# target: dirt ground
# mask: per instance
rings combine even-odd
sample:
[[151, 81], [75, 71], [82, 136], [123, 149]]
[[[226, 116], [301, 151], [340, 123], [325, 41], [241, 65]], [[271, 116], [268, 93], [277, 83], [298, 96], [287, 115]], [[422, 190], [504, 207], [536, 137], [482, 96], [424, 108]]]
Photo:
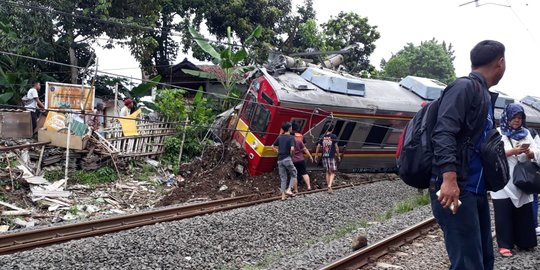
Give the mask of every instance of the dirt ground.
[[[206, 150], [203, 156], [180, 166], [180, 173], [172, 178], [167, 171], [160, 166], [150, 166], [143, 161], [144, 166], [132, 169], [115, 182], [93, 186], [78, 185], [68, 182], [66, 190], [72, 193], [69, 198], [54, 198], [53, 200], [30, 198], [30, 186], [22, 178], [17, 179], [13, 190], [8, 175], [0, 175], [0, 200], [29, 212], [23, 215], [4, 215], [5, 211], [15, 210], [0, 203], [0, 231], [56, 223], [73, 220], [83, 220], [91, 217], [131, 213], [156, 207], [177, 204], [199, 202], [258, 193], [272, 192], [279, 196], [279, 177], [276, 171], [255, 177], [249, 176], [245, 170], [247, 166], [244, 149], [229, 147], [216, 146]], [[350, 174], [338, 173], [335, 181], [335, 185], [359, 183], [370, 179], [383, 178], [390, 180], [398, 179], [395, 174]], [[313, 188], [325, 188], [324, 172], [319, 171], [310, 173]], [[303, 191], [307, 188], [300, 182], [299, 191]]]

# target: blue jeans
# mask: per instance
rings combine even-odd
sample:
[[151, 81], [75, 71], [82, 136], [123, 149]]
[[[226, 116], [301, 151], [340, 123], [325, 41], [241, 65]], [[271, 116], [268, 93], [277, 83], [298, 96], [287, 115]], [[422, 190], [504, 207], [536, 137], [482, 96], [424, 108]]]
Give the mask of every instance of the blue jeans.
[[448, 209], [444, 209], [438, 200], [435, 194], [438, 189], [430, 188], [431, 203], [433, 214], [437, 221], [443, 231], [446, 249], [448, 254], [451, 265], [449, 269], [454, 270], [474, 269], [475, 270], [492, 270], [494, 266], [493, 244], [491, 234], [491, 225], [489, 205], [487, 195], [480, 195], [461, 190], [460, 197], [461, 205], [455, 215]]
[[533, 210], [533, 216], [534, 226], [535, 228], [538, 227], [538, 194], [533, 194], [533, 202], [532, 206]]

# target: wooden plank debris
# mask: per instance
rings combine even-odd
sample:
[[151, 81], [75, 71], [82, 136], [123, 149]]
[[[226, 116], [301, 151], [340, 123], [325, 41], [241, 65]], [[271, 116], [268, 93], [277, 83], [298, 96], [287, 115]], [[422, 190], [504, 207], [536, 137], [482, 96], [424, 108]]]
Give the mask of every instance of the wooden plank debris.
[[14, 211], [2, 211], [2, 216], [22, 216], [29, 215], [32, 214], [28, 211], [24, 210], [22, 211], [16, 210]]
[[1, 201], [0, 200], [0, 205], [2, 205], [6, 207], [10, 208], [14, 210], [21, 211], [27, 211], [23, 209], [11, 204]]
[[43, 190], [35, 188], [31, 188], [32, 196], [42, 197], [66, 197], [66, 198], [71, 196], [71, 192], [69, 191], [48, 190]]
[[29, 184], [38, 185], [50, 185], [50, 181], [49, 183], [44, 177], [40, 176], [33, 176], [31, 177], [27, 177], [25, 178], [23, 177], [27, 183], [28, 182]]

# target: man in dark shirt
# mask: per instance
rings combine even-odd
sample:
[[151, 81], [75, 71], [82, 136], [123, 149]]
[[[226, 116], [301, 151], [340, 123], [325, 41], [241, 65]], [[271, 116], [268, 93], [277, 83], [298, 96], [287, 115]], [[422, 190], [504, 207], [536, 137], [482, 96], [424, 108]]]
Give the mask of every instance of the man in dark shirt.
[[326, 172], [325, 176], [328, 188], [328, 192], [333, 193], [332, 186], [335, 176], [335, 173], [337, 170], [336, 156], [339, 162], [340, 157], [339, 154], [339, 148], [337, 144], [337, 136], [331, 132], [333, 132], [333, 125], [330, 125], [326, 130], [324, 135], [320, 139], [317, 145], [315, 156], [316, 160], [318, 158], [318, 154], [320, 149], [322, 148], [322, 162]]
[[[278, 152], [278, 168], [281, 181], [282, 200], [286, 199], [287, 195], [294, 196], [291, 190], [294, 186], [296, 182], [297, 175], [297, 171], [294, 165], [291, 157], [294, 153], [294, 149], [295, 143], [294, 138], [291, 134], [292, 127], [289, 122], [282, 123], [282, 132], [274, 143], [273, 146], [274, 151]], [[289, 174], [290, 178], [289, 185], [287, 189], [287, 173]]]
[[[504, 74], [506, 66], [504, 57], [505, 47], [499, 42], [491, 40], [486, 40], [477, 44], [470, 52], [472, 71], [469, 75], [470, 79], [458, 79], [451, 88], [446, 89], [439, 106], [437, 121], [435, 125], [432, 137], [434, 152], [434, 175], [430, 187], [431, 203], [433, 214], [444, 233], [445, 244], [451, 265], [449, 269], [467, 269], [490, 270], [494, 268], [494, 260], [489, 203], [486, 190], [484, 173], [479, 152], [479, 146], [485, 139], [487, 131], [494, 128], [493, 117], [494, 102], [497, 96], [487, 90], [492, 86], [497, 85]], [[478, 138], [476, 142], [470, 142], [465, 138]]]

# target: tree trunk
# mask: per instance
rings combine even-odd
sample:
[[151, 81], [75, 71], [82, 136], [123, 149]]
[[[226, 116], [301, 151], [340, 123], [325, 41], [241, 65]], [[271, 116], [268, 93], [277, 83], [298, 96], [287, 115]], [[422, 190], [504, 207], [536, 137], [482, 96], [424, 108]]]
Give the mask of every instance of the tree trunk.
[[71, 73], [71, 83], [76, 84], [78, 79], [78, 68], [75, 66], [78, 66], [78, 61], [75, 52], [75, 48], [73, 47], [74, 43], [74, 36], [72, 31], [70, 30], [68, 33], [68, 40], [70, 45], [69, 48], [69, 53], [70, 65], [73, 65], [70, 69]]

